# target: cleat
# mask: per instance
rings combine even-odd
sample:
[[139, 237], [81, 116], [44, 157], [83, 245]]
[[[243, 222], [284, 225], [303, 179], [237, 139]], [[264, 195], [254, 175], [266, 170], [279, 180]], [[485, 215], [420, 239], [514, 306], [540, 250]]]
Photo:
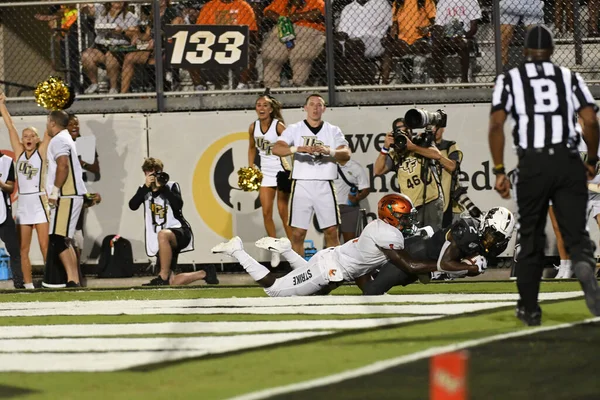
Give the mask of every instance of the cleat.
[[204, 272], [205, 270], [206, 275], [204, 279], [207, 284], [219, 284], [219, 281], [217, 275], [215, 265], [211, 264], [203, 268]]
[[572, 278], [573, 274], [573, 269], [572, 271], [571, 265], [567, 264], [568, 265], [561, 265], [554, 268], [558, 268], [558, 272], [555, 278], [556, 279], [568, 279]]
[[243, 249], [243, 244], [241, 239], [238, 235], [227, 242], [220, 243], [212, 248], [212, 253], [223, 253], [227, 255], [232, 256], [235, 251]]
[[573, 266], [574, 271], [576, 276], [579, 281], [583, 291], [587, 307], [594, 316], [600, 316], [600, 290], [594, 272], [595, 269], [583, 262], [579, 262]]
[[144, 284], [141, 285], [144, 286], [169, 286], [170, 284], [169, 279], [165, 280], [162, 279], [159, 275], [148, 283]]
[[538, 305], [536, 311], [532, 312], [527, 312], [521, 304], [521, 300], [519, 300], [516, 307], [515, 312], [515, 316], [524, 323], [529, 326], [540, 326], [541, 324], [542, 310]]
[[256, 247], [263, 249], [268, 250], [275, 253], [281, 254], [281, 253], [292, 249], [290, 240], [284, 237], [280, 238], [265, 237], [255, 242]]
[[272, 252], [271, 255], [271, 267], [274, 268], [278, 267], [280, 263], [281, 259], [280, 258], [280, 254], [276, 252]]

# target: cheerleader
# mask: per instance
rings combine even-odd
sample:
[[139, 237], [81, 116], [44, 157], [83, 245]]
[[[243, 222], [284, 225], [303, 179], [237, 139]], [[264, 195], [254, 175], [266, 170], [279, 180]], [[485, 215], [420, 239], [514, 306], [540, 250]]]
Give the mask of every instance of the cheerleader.
[[[271, 154], [271, 149], [285, 129], [283, 118], [281, 112], [281, 104], [272, 96], [266, 94], [259, 97], [254, 104], [258, 119], [249, 125], [249, 139], [248, 162], [251, 167], [258, 168], [254, 163], [257, 151], [260, 156], [260, 167], [263, 177], [259, 193], [265, 228], [268, 236], [276, 238], [276, 231], [273, 219], [273, 202], [277, 193], [277, 207], [287, 236], [291, 238], [291, 231], [288, 225], [288, 206], [291, 184], [289, 177], [290, 161]], [[280, 261], [279, 254], [272, 252], [271, 267], [279, 266]]]
[[0, 112], [8, 131], [12, 148], [16, 158], [16, 166], [18, 190], [18, 197], [16, 219], [17, 231], [20, 243], [21, 266], [25, 288], [30, 289], [34, 288], [32, 281], [32, 269], [29, 254], [33, 231], [36, 230], [41, 252], [45, 260], [48, 247], [49, 233], [49, 211], [47, 198], [44, 188], [44, 181], [46, 158], [46, 152], [50, 138], [47, 133], [41, 141], [35, 127], [24, 128], [20, 139], [7, 107], [4, 94], [0, 94]]

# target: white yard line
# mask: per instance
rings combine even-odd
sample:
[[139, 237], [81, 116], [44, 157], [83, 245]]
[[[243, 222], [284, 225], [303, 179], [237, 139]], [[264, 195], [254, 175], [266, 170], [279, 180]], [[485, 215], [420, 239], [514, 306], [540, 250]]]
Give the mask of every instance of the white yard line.
[[518, 337], [531, 335], [542, 332], [568, 328], [581, 324], [596, 322], [600, 321], [600, 317], [583, 321], [552, 326], [536, 328], [503, 334], [493, 336], [440, 347], [436, 347], [412, 354], [374, 363], [367, 366], [320, 378], [299, 383], [272, 388], [234, 397], [228, 400], [258, 400], [267, 398], [278, 395], [325, 386], [341, 382], [350, 379], [357, 378], [373, 374], [404, 364], [430, 357], [435, 355], [473, 347], [492, 342]]
[[406, 317], [376, 318], [341, 320], [305, 320], [261, 321], [189, 322], [142, 323], [128, 324], [97, 324], [75, 325], [48, 325], [0, 326], [0, 339], [19, 338], [39, 338], [117, 336], [130, 335], [191, 334], [204, 333], [243, 333], [273, 331], [289, 331], [334, 329], [338, 330], [345, 329], [364, 329], [440, 318], [436, 316], [423, 316], [421, 317]]
[[331, 334], [325, 330], [319, 332], [303, 332], [245, 335], [221, 337], [175, 338], [62, 339], [25, 339], [0, 341], [0, 348], [8, 353], [0, 354], [0, 372], [14, 371], [28, 372], [109, 371], [120, 370], [137, 366], [174, 360], [235, 351]]
[[[76, 307], [92, 307], [96, 305], [113, 308], [130, 307], [135, 304], [140, 308], [175, 307], [255, 307], [262, 306], [267, 307], [309, 305], [334, 305], [345, 304], [349, 305], [395, 303], [444, 303], [490, 301], [515, 301], [519, 298], [517, 293], [512, 294], [420, 294], [398, 295], [368, 296], [318, 296], [273, 298], [265, 297], [243, 298], [220, 298], [198, 299], [164, 300], [125, 300], [103, 301], [76, 301], [54, 302], [0, 302], [0, 310], [53, 309], [64, 307], [66, 304]], [[574, 291], [570, 292], [540, 293], [540, 300], [559, 300], [582, 296], [583, 291]]]
[[383, 314], [449, 315], [453, 315], [515, 305], [514, 302], [498, 302], [462, 303], [431, 305], [339, 305], [307, 306], [303, 305], [293, 306], [267, 307], [240, 307], [236, 308], [218, 307], [171, 307], [164, 305], [160, 307], [147, 307], [139, 303], [126, 303], [119, 307], [113, 307], [110, 301], [82, 305], [71, 302], [59, 303], [56, 308], [50, 309], [46, 308], [10, 309], [0, 310], [0, 317], [38, 316], [79, 315], [153, 315], [196, 314], [200, 315], [215, 314], [254, 314], [269, 315], [292, 314], [318, 315]]

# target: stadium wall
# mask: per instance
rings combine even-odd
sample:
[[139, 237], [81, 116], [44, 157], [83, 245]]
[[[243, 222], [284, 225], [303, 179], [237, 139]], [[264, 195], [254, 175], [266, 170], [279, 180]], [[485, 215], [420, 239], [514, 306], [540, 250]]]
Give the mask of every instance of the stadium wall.
[[[268, 260], [268, 254], [254, 247], [253, 242], [264, 235], [261, 211], [257, 192], [243, 192], [237, 188], [237, 170], [247, 165], [248, 127], [257, 115], [252, 110], [246, 111], [149, 114], [79, 115], [82, 136], [94, 135], [102, 174], [88, 183], [89, 191], [101, 193], [103, 200], [101, 204], [88, 210], [86, 218], [86, 240], [83, 261], [89, 264], [97, 263], [99, 244], [104, 236], [117, 233], [132, 241], [135, 262], [142, 263], [149, 259], [145, 252], [143, 210], [130, 211], [127, 203], [144, 180], [141, 167], [144, 157], [151, 156], [159, 158], [164, 162], [166, 172], [181, 185], [184, 199], [184, 214], [194, 229], [195, 251], [180, 255], [179, 263], [209, 263], [230, 262], [229, 258], [211, 254], [210, 249], [213, 245], [234, 235], [242, 237], [250, 254], [261, 260]], [[464, 153], [461, 180], [468, 185], [470, 198], [483, 210], [500, 205], [516, 210], [513, 201], [502, 200], [493, 189], [494, 177], [491, 172], [490, 158], [487, 140], [489, 105], [463, 104], [443, 107], [449, 115], [445, 138], [456, 141]], [[361, 107], [328, 109], [325, 115], [326, 120], [341, 127], [349, 140], [354, 158], [368, 170], [372, 192], [362, 206], [369, 212], [375, 211], [378, 198], [397, 187], [393, 172], [383, 177], [374, 177], [372, 173], [373, 164], [384, 138], [384, 132], [390, 129], [392, 120], [405, 114], [409, 106], [388, 107]], [[46, 118], [42, 116], [15, 117], [18, 130], [33, 125], [43, 132]], [[507, 123], [505, 158], [507, 167], [516, 166], [516, 157], [513, 152], [510, 128]], [[305, 115], [301, 108], [284, 110], [284, 116], [289, 123], [303, 119]], [[33, 264], [42, 265], [42, 258], [35, 238], [31, 255]], [[322, 249], [323, 237], [312, 227], [307, 238], [314, 240], [316, 247]], [[11, 155], [8, 136], [5, 131], [0, 137], [0, 150]], [[546, 231], [549, 237], [547, 254], [555, 255], [554, 237], [549, 223]], [[285, 235], [277, 214], [275, 218], [279, 235]], [[590, 227], [595, 241], [600, 236], [594, 223]], [[441, 107], [424, 105], [419, 107], [435, 110]], [[511, 245], [505, 256], [512, 255]]]

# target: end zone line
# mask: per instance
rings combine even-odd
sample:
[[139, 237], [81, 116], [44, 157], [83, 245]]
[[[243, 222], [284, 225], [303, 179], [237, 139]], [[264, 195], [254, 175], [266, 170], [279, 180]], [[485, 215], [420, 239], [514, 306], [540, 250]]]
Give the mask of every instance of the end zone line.
[[259, 400], [278, 395], [305, 390], [337, 383], [347, 380], [377, 373], [396, 366], [416, 361], [436, 355], [444, 353], [468, 348], [497, 341], [535, 334], [537, 333], [568, 328], [578, 325], [596, 322], [600, 322], [600, 317], [595, 317], [581, 321], [556, 325], [547, 327], [536, 328], [496, 335], [490, 337], [472, 340], [440, 347], [436, 347], [415, 353], [383, 361], [378, 361], [366, 366], [332, 375], [303, 382], [266, 389], [230, 398], [229, 400]]

